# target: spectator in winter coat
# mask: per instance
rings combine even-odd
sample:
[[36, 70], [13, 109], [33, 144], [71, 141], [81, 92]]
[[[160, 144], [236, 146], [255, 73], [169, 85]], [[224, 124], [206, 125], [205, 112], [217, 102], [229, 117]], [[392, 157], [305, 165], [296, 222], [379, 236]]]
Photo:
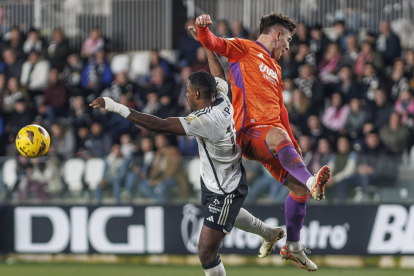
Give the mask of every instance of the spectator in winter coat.
[[324, 126], [331, 130], [335, 132], [339, 132], [342, 131], [350, 111], [349, 105], [345, 104], [344, 106], [343, 101], [341, 95], [338, 93], [334, 93], [332, 96], [331, 101], [331, 105], [325, 109], [325, 111], [323, 117], [323, 122]]
[[320, 80], [314, 76], [312, 66], [305, 64], [300, 67], [299, 72], [299, 77], [293, 80], [294, 84], [305, 93], [307, 97], [311, 99], [311, 108], [313, 114], [319, 114], [321, 107], [324, 102], [324, 87]]
[[101, 123], [97, 122], [96, 122], [92, 124], [91, 129], [92, 135], [90, 140], [86, 142], [87, 152], [88, 150], [89, 157], [97, 157], [102, 158], [109, 154], [110, 151], [112, 146], [112, 141], [110, 136], [109, 133], [103, 132], [103, 127]]
[[81, 81], [81, 75], [84, 68], [84, 64], [82, 60], [80, 58], [78, 54], [73, 54], [67, 57], [67, 63], [65, 66], [63, 70], [63, 76], [66, 87], [69, 89], [71, 95], [74, 96], [83, 95]]
[[366, 111], [361, 108], [362, 104], [361, 105], [361, 100], [357, 98], [355, 98], [351, 100], [350, 105], [350, 111], [347, 117], [342, 133], [350, 136], [352, 140], [354, 140], [362, 137], [362, 131], [367, 115]]
[[88, 109], [85, 105], [85, 104], [84, 100], [82, 96], [77, 96], [75, 97], [74, 97], [72, 102], [72, 106], [69, 113], [69, 122], [72, 127], [77, 131], [82, 127], [88, 127], [88, 128], [92, 125], [93, 121], [92, 117]]
[[20, 82], [22, 86], [27, 86], [32, 97], [43, 94], [43, 90], [47, 87], [48, 83], [50, 66], [49, 62], [45, 60], [41, 60], [37, 52], [31, 52], [29, 55], [28, 60], [23, 64]]
[[343, 66], [339, 71], [339, 74], [340, 80], [335, 86], [335, 91], [340, 93], [343, 97], [344, 101], [345, 104], [349, 104], [350, 100], [354, 98], [360, 98], [359, 91], [359, 87], [356, 81], [353, 79], [351, 67], [347, 66]]
[[104, 50], [105, 42], [102, 36], [101, 37], [101, 32], [99, 28], [97, 27], [90, 32], [89, 36], [84, 42], [82, 46], [81, 52], [81, 56], [85, 58], [89, 58], [95, 56], [98, 52], [99, 51]]
[[52, 39], [49, 44], [46, 55], [47, 58], [51, 64], [52, 68], [53, 68], [57, 69], [61, 73], [66, 63], [66, 60], [69, 54], [69, 44], [67, 40], [65, 38], [62, 30], [58, 28], [54, 29]]
[[109, 87], [113, 79], [113, 75], [111, 71], [109, 62], [105, 58], [105, 54], [104, 50], [100, 50], [95, 53], [95, 58], [91, 59], [86, 65], [82, 73], [82, 86], [87, 90], [87, 94], [94, 94], [95, 97], [99, 97], [101, 93], [105, 88]]
[[185, 30], [180, 40], [179, 47], [179, 58], [178, 56], [180, 66], [181, 68], [186, 66], [190, 66], [195, 62], [197, 49], [201, 46], [202, 46], [200, 42], [196, 41], [193, 37], [190, 30], [187, 28], [190, 26], [194, 26], [195, 22], [194, 19], [188, 19], [186, 23], [184, 28]]
[[16, 57], [15, 51], [12, 49], [6, 49], [3, 53], [3, 59], [5, 63], [4, 70], [4, 72], [6, 79], [15, 78], [19, 79], [20, 81], [21, 72], [22, 70], [23, 60], [18, 60]]
[[26, 55], [27, 55], [34, 51], [41, 55], [46, 47], [45, 43], [41, 37], [40, 36], [39, 32], [35, 29], [31, 29], [26, 40], [23, 45], [23, 50]]
[[381, 54], [380, 54], [373, 49], [371, 44], [367, 42], [364, 42], [361, 46], [361, 50], [356, 60], [355, 67], [354, 66], [356, 75], [360, 76], [363, 74], [364, 70], [364, 65], [368, 63], [373, 64], [376, 69], [382, 69], [383, 63]]
[[405, 127], [401, 125], [401, 121], [400, 116], [396, 113], [392, 113], [389, 119], [388, 124], [380, 128], [379, 132], [379, 136], [381, 141], [389, 151], [390, 153], [395, 154], [402, 154], [407, 147], [409, 140], [410, 136], [410, 132]]
[[56, 123], [51, 126], [51, 143], [49, 151], [53, 154], [57, 155], [61, 160], [66, 160], [71, 158], [75, 156], [76, 142], [76, 138], [71, 128], [66, 126], [61, 123]]
[[401, 121], [402, 125], [407, 127], [409, 128], [413, 128], [414, 126], [414, 98], [410, 92], [409, 90], [405, 90], [400, 94], [399, 98], [396, 102], [395, 107], [395, 112], [401, 116]]
[[369, 105], [369, 110], [367, 119], [369, 122], [373, 122], [376, 128], [380, 128], [388, 122], [390, 116], [393, 111], [393, 104], [387, 100], [386, 92], [385, 91], [381, 89], [377, 89], [375, 93], [375, 102]]
[[401, 46], [399, 37], [392, 32], [389, 22], [384, 21], [380, 23], [380, 30], [381, 34], [377, 41], [377, 50], [382, 54], [384, 61], [384, 66], [392, 66], [395, 58], [401, 57]]
[[397, 59], [394, 63], [394, 65], [391, 77], [393, 84], [391, 88], [390, 100], [394, 102], [398, 99], [399, 95], [402, 91], [410, 89], [409, 88], [409, 84], [408, 80], [405, 76], [404, 68], [405, 64], [403, 59]]

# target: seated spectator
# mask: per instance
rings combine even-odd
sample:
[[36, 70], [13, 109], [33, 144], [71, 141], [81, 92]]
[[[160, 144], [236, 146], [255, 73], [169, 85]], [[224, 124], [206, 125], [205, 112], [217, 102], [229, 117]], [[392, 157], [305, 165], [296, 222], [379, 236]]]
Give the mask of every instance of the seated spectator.
[[46, 47], [45, 43], [41, 37], [40, 36], [39, 32], [35, 29], [31, 29], [29, 32], [28, 37], [24, 43], [23, 46], [23, 50], [26, 55], [28, 55], [32, 52], [36, 52], [41, 55]]
[[51, 65], [52, 68], [57, 69], [59, 73], [62, 72], [66, 62], [66, 60], [69, 54], [69, 43], [67, 39], [66, 40], [62, 30], [58, 28], [57, 28], [53, 30], [53, 34], [52, 39], [49, 43], [47, 50], [46, 56]]
[[10, 31], [8, 35], [8, 40], [5, 40], [3, 45], [4, 49], [12, 49], [15, 54], [16, 60], [24, 59], [25, 58], [25, 54], [23, 50], [23, 45], [24, 43], [22, 34], [19, 26], [14, 26]]
[[43, 200], [51, 196], [60, 196], [64, 188], [61, 177], [61, 171], [59, 159], [55, 157], [49, 157], [45, 163], [37, 161], [40, 159], [31, 159], [33, 166], [33, 173], [30, 179], [30, 190], [36, 193], [38, 198]]
[[311, 115], [310, 110], [310, 99], [306, 96], [304, 92], [299, 89], [293, 89], [292, 100], [286, 107], [288, 111], [290, 124], [296, 126], [297, 130], [303, 133], [306, 129], [307, 125], [306, 126], [307, 118]]
[[113, 76], [110, 67], [109, 62], [105, 58], [105, 50], [98, 50], [95, 55], [95, 57], [90, 59], [83, 70], [81, 78], [82, 78], [81, 82], [83, 87], [87, 90], [87, 95], [92, 94], [94, 98], [99, 97], [101, 93], [105, 88], [109, 87], [113, 79]]
[[294, 58], [291, 62], [291, 70], [292, 72], [290, 76], [291, 78], [295, 78], [299, 76], [298, 75], [299, 67], [305, 64], [309, 64], [312, 68], [315, 73], [316, 69], [316, 62], [314, 53], [310, 52], [309, 44], [305, 43], [300, 43], [298, 46], [298, 51]]
[[65, 66], [63, 70], [63, 74], [64, 80], [66, 86], [69, 90], [71, 94], [71, 95], [75, 96], [82, 95], [82, 88], [81, 83], [82, 77], [81, 79], [82, 72], [84, 68], [84, 64], [82, 60], [80, 58], [78, 54], [73, 54], [68, 56], [67, 60], [67, 64]]
[[49, 84], [45, 91], [43, 99], [43, 106], [38, 108], [43, 111], [38, 113], [45, 113], [49, 121], [49, 124], [54, 124], [55, 118], [60, 117], [66, 117], [68, 112], [69, 104], [69, 94], [65, 86], [58, 78], [58, 69], [52, 69], [49, 74]]
[[3, 59], [5, 63], [4, 67], [4, 71], [3, 71], [6, 78], [6, 79], [15, 78], [20, 79], [22, 69], [23, 61], [24, 60], [18, 60], [16, 56], [15, 51], [12, 49], [6, 49], [3, 53]]
[[78, 128], [85, 127], [89, 127], [92, 125], [93, 121], [92, 117], [89, 111], [85, 105], [84, 100], [82, 96], [75, 96], [72, 101], [72, 105], [69, 114], [69, 123], [76, 131], [80, 129]]
[[329, 39], [328, 39], [324, 33], [320, 24], [315, 24], [311, 29], [310, 34], [311, 38], [310, 43], [310, 49], [315, 55], [316, 59], [316, 63], [318, 64], [322, 61], [323, 57], [324, 54], [330, 43]]
[[102, 92], [101, 97], [111, 97], [114, 101], [119, 102], [121, 96], [123, 95], [127, 98], [128, 102], [127, 107], [135, 109], [137, 108], [141, 110], [143, 108], [143, 104], [145, 100], [145, 94], [143, 90], [135, 83], [130, 81], [126, 72], [121, 72], [116, 75], [110, 87], [106, 89]]
[[338, 81], [338, 79], [336, 75], [338, 68], [338, 64], [342, 57], [341, 52], [339, 47], [337, 43], [333, 43], [328, 46], [328, 47], [321, 62], [319, 63], [318, 67], [319, 73], [319, 77], [322, 81], [322, 82], [326, 84], [330, 83], [334, 83]]
[[90, 156], [88, 156], [87, 147], [87, 142], [88, 144], [91, 138], [91, 134], [88, 127], [79, 127], [81, 128], [77, 129], [76, 144], [76, 157], [84, 159], [86, 159]]
[[[181, 82], [177, 85], [177, 89], [178, 91], [174, 94], [178, 95], [178, 106], [181, 107], [185, 106], [185, 105], [187, 102], [187, 95], [186, 97], [187, 89], [187, 82], [188, 78], [193, 72], [192, 67], [188, 66], [187, 66], [183, 68], [182, 67], [180, 74], [180, 80]], [[187, 113], [186, 117], [188, 115]]]
[[120, 148], [120, 145], [116, 144], [112, 146], [110, 153], [105, 160], [106, 163], [104, 177], [96, 188], [95, 191], [95, 195], [99, 204], [102, 204], [103, 194], [102, 194], [112, 183], [112, 186], [116, 203], [118, 204], [121, 202], [120, 199], [122, 181], [125, 176], [127, 168], [126, 161], [122, 156]]
[[188, 195], [188, 185], [181, 164], [181, 157], [179, 151], [175, 148], [169, 145], [166, 136], [159, 133], [155, 139], [157, 148], [151, 170], [149, 174], [149, 179], [140, 183], [139, 190], [142, 194], [149, 198], [155, 199], [157, 203], [164, 203], [171, 194], [172, 189], [179, 186], [179, 197], [184, 198]]
[[174, 82], [171, 80], [166, 78], [166, 77], [162, 68], [163, 67], [155, 67], [151, 72], [151, 77], [148, 84], [148, 90], [152, 92], [156, 92], [160, 97], [167, 95], [168, 95], [172, 96], [174, 92]]
[[402, 125], [408, 128], [412, 129], [414, 126], [414, 98], [410, 92], [409, 90], [404, 90], [400, 95], [398, 100], [396, 101], [395, 108], [395, 112], [401, 116], [401, 121]]
[[399, 37], [392, 32], [389, 22], [383, 20], [380, 24], [380, 31], [381, 33], [377, 41], [377, 49], [382, 55], [384, 62], [384, 67], [392, 66], [395, 59], [401, 56], [401, 46]]
[[156, 115], [158, 112], [162, 107], [159, 101], [157, 93], [149, 93], [147, 96], [147, 103], [142, 110], [142, 112], [146, 114], [155, 115], [158, 117], [158, 115]]
[[394, 102], [398, 99], [399, 95], [402, 91], [410, 89], [409, 88], [409, 84], [408, 80], [405, 76], [404, 68], [405, 64], [404, 65], [404, 60], [399, 58], [395, 60], [393, 69], [391, 77], [393, 84], [391, 88], [391, 90], [390, 99]]
[[326, 138], [322, 138], [318, 140], [317, 150], [314, 153], [313, 157], [309, 165], [311, 174], [317, 174], [319, 170], [322, 166], [327, 165], [331, 157], [331, 151], [329, 142]]
[[27, 175], [31, 175], [33, 171], [33, 164], [31, 163], [29, 158], [25, 157], [19, 153], [18, 154], [16, 160], [16, 181], [12, 187], [12, 188], [7, 190], [6, 195], [6, 200], [10, 200], [14, 193], [18, 191], [19, 193], [18, 198], [19, 196], [19, 200], [23, 200], [27, 199], [28, 179]]
[[283, 78], [282, 91], [283, 97], [283, 101], [285, 105], [286, 106], [290, 104], [292, 100], [293, 88], [293, 83], [291, 79], [289, 78], [285, 78], [284, 80]]
[[136, 148], [136, 147], [132, 142], [131, 136], [128, 134], [122, 134], [120, 138], [120, 146], [121, 154], [124, 158], [128, 160], [131, 159], [132, 156]]
[[308, 118], [307, 122], [308, 124], [308, 128], [307, 135], [310, 136], [311, 140], [311, 149], [316, 149], [319, 139], [329, 137], [329, 133], [327, 129], [322, 125], [318, 117], [314, 115], [313, 115]]
[[210, 70], [206, 53], [204, 47], [199, 47], [197, 50], [196, 58], [195, 62], [192, 65], [192, 70], [195, 72], [199, 71], [203, 71], [210, 72]]
[[382, 127], [384, 125], [388, 122], [390, 116], [393, 111], [393, 104], [387, 100], [386, 92], [382, 89], [377, 89], [375, 93], [375, 99], [374, 103], [370, 104], [368, 111], [369, 109], [367, 120], [374, 123], [375, 127], [378, 128]]
[[[103, 119], [102, 123], [110, 134], [111, 134], [112, 140], [116, 142], [120, 140], [121, 135], [125, 134], [126, 133], [130, 133], [133, 125], [133, 123], [128, 120], [126, 120], [121, 116], [116, 116], [119, 114], [108, 112], [106, 112], [106, 113], [102, 119]], [[128, 104], [128, 100], [126, 96], [122, 95], [119, 100], [119, 103], [124, 105], [127, 106]], [[105, 111], [102, 108], [101, 112]]]
[[349, 66], [350, 68], [354, 68], [359, 53], [357, 43], [357, 38], [353, 35], [348, 35], [346, 38], [346, 45], [347, 49], [344, 53], [342, 60], [340, 62], [341, 66]]
[[191, 33], [191, 32], [192, 31], [187, 28], [196, 24], [195, 23], [194, 19], [188, 19], [184, 27], [185, 30], [180, 40], [179, 47], [178, 52], [179, 50], [178, 60], [179, 58], [179, 64], [181, 68], [192, 65], [196, 59], [196, 52], [199, 47], [202, 46], [201, 43], [195, 40], [194, 39]]
[[86, 58], [90, 58], [96, 56], [96, 54], [100, 51], [104, 50], [105, 42], [104, 38], [101, 36], [101, 32], [99, 28], [95, 27], [90, 33], [89, 36], [84, 42], [82, 46], [81, 53], [81, 57]]
[[[151, 53], [150, 62], [150, 66], [149, 71], [150, 71], [157, 67], [161, 67], [163, 70], [164, 74], [167, 79], [172, 77], [172, 65], [166, 60], [161, 57], [159, 51], [152, 51]], [[148, 80], [150, 77], [149, 75]]]
[[[409, 80], [413, 79], [414, 77], [414, 51], [412, 50], [407, 50], [405, 54], [405, 65], [404, 69], [405, 73], [405, 77]], [[414, 86], [414, 84], [410, 84], [410, 87], [413, 88]]]
[[102, 124], [98, 122], [96, 122], [91, 125], [91, 132], [92, 134], [90, 140], [89, 140], [85, 143], [87, 152], [89, 157], [95, 157], [102, 158], [108, 155], [111, 149], [112, 145], [112, 141], [110, 136], [109, 133], [104, 132]]
[[336, 42], [340, 48], [340, 49], [342, 52], [346, 52], [348, 50], [347, 45], [347, 38], [349, 34], [349, 32], [346, 28], [345, 21], [341, 20], [339, 20], [335, 22], [333, 28], [335, 32], [335, 34], [337, 38]]
[[50, 126], [51, 134], [51, 144], [49, 149], [50, 153], [57, 156], [61, 160], [66, 160], [71, 158], [75, 156], [76, 143], [76, 139], [72, 129], [68, 126], [67, 126], [62, 123], [55, 123]]
[[291, 40], [289, 52], [293, 54], [294, 56], [299, 50], [299, 45], [304, 43], [305, 44], [309, 45], [310, 39], [310, 35], [308, 31], [307, 26], [302, 22], [298, 22], [297, 24], [297, 28], [295, 33], [292, 37], [292, 42]]
[[239, 21], [234, 21], [231, 25], [231, 32], [233, 37], [243, 39], [247, 39], [249, 34], [248, 33], [244, 28], [242, 23]]
[[359, 76], [363, 75], [364, 71], [364, 65], [368, 63], [373, 64], [376, 69], [381, 69], [383, 65], [382, 56], [377, 52], [373, 49], [372, 45], [368, 42], [364, 42], [361, 46], [361, 50], [356, 60], [355, 67], [355, 74]]
[[197, 156], [199, 152], [198, 149], [198, 144], [196, 138], [192, 136], [179, 136], [177, 137], [178, 141], [178, 148], [180, 151], [183, 157], [192, 157]]
[[410, 132], [405, 127], [401, 125], [401, 121], [400, 116], [396, 113], [392, 113], [389, 118], [388, 124], [383, 126], [379, 129], [379, 136], [382, 143], [383, 143], [390, 153], [397, 154], [401, 155], [405, 149], [407, 149], [408, 144], [410, 136]]
[[343, 129], [349, 113], [350, 111], [349, 105], [343, 103], [342, 96], [338, 93], [333, 93], [331, 100], [331, 105], [326, 108], [323, 117], [323, 125], [332, 131], [337, 132], [341, 132]]
[[301, 137], [300, 135], [298, 142], [302, 152], [303, 161], [307, 168], [309, 172], [311, 169], [310, 165], [313, 158], [314, 153], [311, 148], [311, 141], [310, 137], [306, 135], [302, 135]]
[[228, 22], [225, 20], [220, 20], [217, 22], [216, 29], [216, 35], [217, 37], [226, 38], [231, 38], [232, 36], [231, 31], [230, 33]]
[[34, 119], [34, 112], [32, 112], [32, 110], [28, 108], [28, 106], [26, 102], [23, 98], [19, 98], [14, 104], [14, 110], [9, 121], [6, 127], [6, 131], [7, 129], [11, 135], [15, 137], [20, 130], [23, 127], [32, 123]]
[[361, 77], [360, 78], [360, 93], [359, 91], [360, 96], [365, 98], [368, 102], [373, 102], [375, 97], [375, 91], [381, 87], [382, 87], [382, 83], [374, 68], [375, 67], [371, 64], [368, 63], [364, 65], [363, 73]]
[[345, 66], [343, 66], [339, 71], [339, 76], [340, 80], [339, 81], [335, 86], [335, 91], [340, 93], [343, 97], [344, 101], [345, 104], [349, 104], [350, 100], [354, 98], [361, 97], [359, 94], [359, 87], [356, 81], [353, 79], [351, 67]]
[[311, 99], [312, 112], [317, 113], [320, 111], [323, 106], [324, 102], [324, 87], [320, 80], [314, 76], [312, 66], [305, 64], [300, 67], [299, 72], [299, 78], [294, 79], [293, 81], [296, 86], [305, 93], [307, 97]]
[[331, 171], [331, 176], [330, 180], [327, 185], [328, 189], [336, 185], [338, 189], [337, 194], [338, 199], [340, 204], [344, 204], [346, 197], [346, 189], [347, 183], [351, 177], [355, 174], [356, 170], [357, 160], [357, 154], [351, 150], [350, 143], [347, 137], [340, 137], [337, 141], [337, 153], [333, 154], [328, 162], [328, 166], [330, 167]]
[[13, 112], [15, 107], [15, 103], [19, 100], [22, 100], [27, 103], [31, 100], [30, 99], [29, 95], [24, 87], [20, 87], [19, 84], [18, 80], [15, 78], [11, 78], [7, 83], [7, 88], [4, 89], [0, 97], [1, 103], [1, 112], [4, 113], [9, 113]]
[[357, 98], [355, 98], [351, 100], [350, 105], [350, 111], [347, 117], [342, 133], [350, 136], [352, 140], [354, 140], [362, 137], [362, 132], [364, 124], [366, 120], [367, 115], [366, 111], [362, 108], [361, 100]]
[[27, 86], [29, 91], [32, 98], [39, 95], [43, 95], [43, 90], [47, 87], [48, 83], [49, 74], [50, 66], [49, 62], [45, 60], [41, 60], [37, 52], [31, 52], [29, 55], [28, 60], [23, 64], [20, 82], [22, 86]]
[[262, 196], [265, 195], [268, 197], [266, 199], [269, 204], [280, 204], [285, 202], [286, 198], [290, 191], [284, 187], [281, 183], [277, 181], [265, 167], [261, 166], [263, 174], [254, 180], [252, 185], [249, 188], [249, 192], [244, 202], [247, 204], [253, 203]]

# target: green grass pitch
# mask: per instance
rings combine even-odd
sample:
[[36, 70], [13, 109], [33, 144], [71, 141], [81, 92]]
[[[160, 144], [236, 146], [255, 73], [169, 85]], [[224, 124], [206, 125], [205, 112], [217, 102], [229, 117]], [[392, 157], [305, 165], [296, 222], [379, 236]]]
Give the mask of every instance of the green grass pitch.
[[[144, 265], [118, 264], [114, 265], [110, 264], [80, 264], [76, 263], [72, 264], [59, 264], [55, 263], [51, 264], [36, 264], [18, 263], [11, 265], [3, 264], [0, 264], [0, 275], [5, 276], [93, 276], [97, 275], [102, 276], [180, 276], [201, 276], [205, 275], [201, 267], [195, 266], [161, 265]], [[329, 268], [321, 267], [318, 271], [311, 275], [307, 271], [294, 267], [247, 266], [228, 266], [225, 273], [229, 276], [250, 276], [281, 275], [285, 276], [292, 275], [308, 275], [339, 276], [343, 275], [352, 276], [410, 276], [414, 275], [414, 270], [394, 269], [366, 268]]]

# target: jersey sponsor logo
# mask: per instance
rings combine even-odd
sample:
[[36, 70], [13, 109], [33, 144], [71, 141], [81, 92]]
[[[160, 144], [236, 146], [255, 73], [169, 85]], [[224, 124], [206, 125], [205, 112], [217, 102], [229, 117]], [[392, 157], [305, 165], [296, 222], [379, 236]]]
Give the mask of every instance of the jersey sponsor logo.
[[278, 77], [276, 72], [263, 63], [259, 66], [260, 71], [264, 73], [263, 76], [266, 79], [276, 85], [277, 84], [279, 83]]
[[210, 213], [216, 214], [217, 213], [221, 212], [222, 210], [221, 206], [218, 206], [210, 204], [208, 207]]
[[258, 56], [259, 57], [263, 59], [264, 58], [262, 53], [259, 53]]

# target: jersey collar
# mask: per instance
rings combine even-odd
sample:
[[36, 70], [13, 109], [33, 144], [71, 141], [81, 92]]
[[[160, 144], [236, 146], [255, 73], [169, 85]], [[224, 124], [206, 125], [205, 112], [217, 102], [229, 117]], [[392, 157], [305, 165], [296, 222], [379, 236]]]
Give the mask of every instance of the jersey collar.
[[271, 58], [271, 54], [269, 50], [262, 44], [258, 41], [255, 41], [253, 42], [261, 46], [269, 55]]

